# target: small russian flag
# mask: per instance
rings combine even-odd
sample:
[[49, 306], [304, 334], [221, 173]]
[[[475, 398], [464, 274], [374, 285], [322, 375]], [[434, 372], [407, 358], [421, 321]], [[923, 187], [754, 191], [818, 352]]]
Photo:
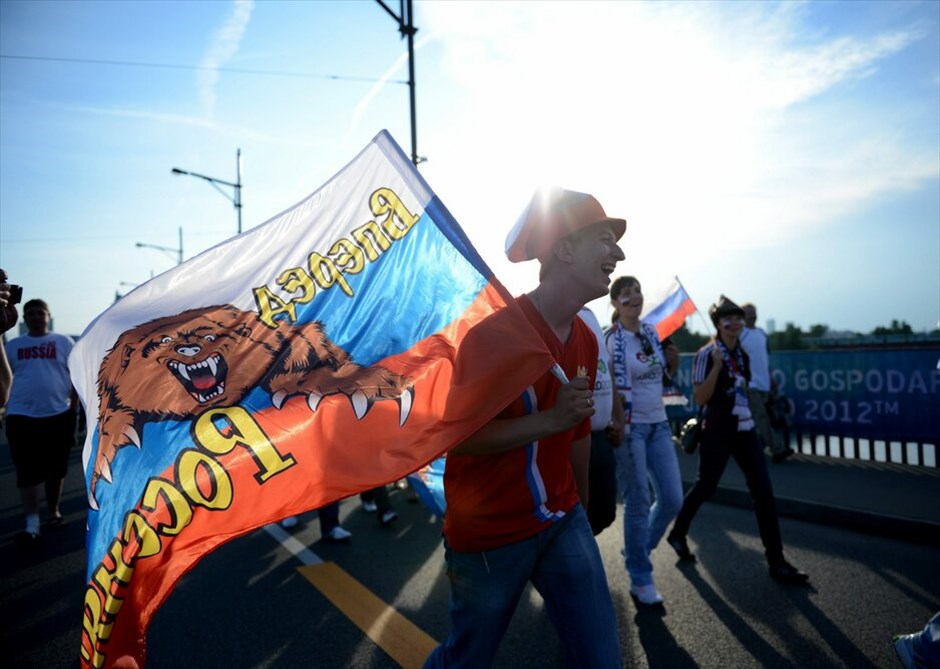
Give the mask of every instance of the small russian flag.
[[660, 340], [664, 340], [682, 326], [688, 316], [694, 313], [697, 309], [677, 277], [676, 276], [659, 298], [647, 302], [641, 320], [655, 327]]

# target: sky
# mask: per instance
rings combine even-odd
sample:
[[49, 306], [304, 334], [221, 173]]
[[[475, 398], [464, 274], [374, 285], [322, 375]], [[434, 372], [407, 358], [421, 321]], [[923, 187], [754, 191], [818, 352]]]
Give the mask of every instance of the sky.
[[[453, 214], [499, 279], [517, 295], [538, 282], [535, 263], [510, 264], [503, 254], [504, 238], [536, 188], [551, 184], [595, 194], [609, 214], [629, 220], [617, 273], [636, 275], [650, 295], [677, 275], [703, 314], [721, 294], [758, 305], [759, 321], [866, 332], [897, 319], [925, 332], [940, 322], [940, 1], [919, 2], [421, 2], [414, 4], [417, 137], [421, 173]], [[181, 227], [186, 260], [236, 234], [236, 213], [230, 198], [200, 179], [170, 174], [173, 167], [235, 182], [237, 148], [242, 152], [243, 228], [258, 226], [309, 195], [345, 165], [383, 128], [410, 154], [407, 47], [393, 19], [376, 2], [252, 2], [248, 0], [200, 2], [0, 1], [0, 265], [30, 298], [49, 302], [56, 330], [77, 335], [120, 294], [174, 266], [176, 254], [136, 244], [178, 248]], [[610, 315], [606, 298], [590, 303], [602, 322]], [[693, 317], [690, 328], [704, 332], [703, 318]]]

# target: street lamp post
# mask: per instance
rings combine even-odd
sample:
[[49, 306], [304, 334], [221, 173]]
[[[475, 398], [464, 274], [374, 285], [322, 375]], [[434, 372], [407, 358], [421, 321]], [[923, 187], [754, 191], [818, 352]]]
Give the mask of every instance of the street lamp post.
[[179, 228], [179, 248], [168, 247], [140, 242], [136, 242], [135, 246], [139, 248], [150, 248], [174, 254], [176, 255], [177, 263], [179, 265], [183, 263], [183, 235], [182, 227]]
[[[239, 147], [236, 152], [236, 180], [234, 183], [175, 167], [171, 168], [171, 173], [177, 175], [188, 175], [203, 179], [224, 196], [233, 203], [237, 213], [237, 230], [239, 234], [242, 232], [242, 205], [241, 160], [241, 152]], [[231, 195], [218, 186], [221, 185], [234, 188], [234, 195]]]
[[[135, 287], [141, 284], [136, 283], [124, 281], [120, 281], [118, 286], [122, 286]], [[125, 295], [119, 292], [119, 290], [115, 290], [115, 296], [114, 301], [116, 302]]]

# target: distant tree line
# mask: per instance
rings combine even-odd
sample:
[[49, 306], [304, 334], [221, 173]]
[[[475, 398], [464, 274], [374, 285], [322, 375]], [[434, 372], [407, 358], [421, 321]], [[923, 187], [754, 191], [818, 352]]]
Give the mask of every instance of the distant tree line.
[[828, 325], [820, 324], [811, 325], [808, 331], [804, 332], [792, 323], [787, 323], [783, 331], [768, 334], [769, 346], [771, 350], [799, 350], [826, 347], [899, 343], [898, 338], [903, 342], [909, 338], [909, 342], [922, 338], [935, 339], [940, 337], [940, 329], [936, 329], [926, 335], [918, 335], [907, 322], [894, 319], [889, 326], [880, 326], [868, 333], [832, 333]]
[[695, 352], [712, 338], [709, 336], [703, 335], [689, 331], [683, 323], [681, 328], [674, 333], [669, 338], [673, 344], [678, 348], [680, 352], [687, 353]]
[[[822, 324], [813, 324], [806, 332], [792, 323], [787, 323], [783, 330], [768, 334], [769, 346], [772, 351], [817, 349], [819, 341], [825, 339], [830, 333], [829, 326]], [[681, 352], [688, 353], [696, 351], [711, 339], [711, 334], [705, 335], [690, 331], [684, 325], [670, 336], [670, 340], [676, 345]], [[899, 321], [894, 319], [889, 326], [879, 326], [869, 333], [855, 333], [855, 337], [862, 338], [866, 337], [917, 336], [910, 325], [905, 321]], [[935, 329], [926, 336], [933, 338], [940, 337], [940, 329]], [[853, 337], [845, 337], [845, 333], [839, 333], [839, 340], [844, 340], [848, 343], [852, 342]]]

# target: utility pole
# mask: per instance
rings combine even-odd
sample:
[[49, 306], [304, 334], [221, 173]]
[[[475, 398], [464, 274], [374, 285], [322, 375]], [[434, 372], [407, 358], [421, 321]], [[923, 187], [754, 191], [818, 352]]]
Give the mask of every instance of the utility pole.
[[179, 228], [179, 247], [175, 248], [139, 242], [134, 243], [137, 248], [151, 248], [173, 254], [177, 260], [177, 265], [181, 265], [183, 262], [183, 231], [181, 225]]
[[[188, 175], [202, 179], [233, 203], [237, 213], [237, 231], [240, 235], [242, 231], [242, 213], [241, 150], [237, 147], [236, 156], [236, 180], [234, 183], [213, 177], [175, 167], [171, 168], [171, 173], [175, 175]], [[234, 191], [233, 196], [228, 193], [219, 186], [220, 184], [225, 186], [232, 187]], [[182, 248], [182, 240], [179, 247]]]
[[236, 153], [236, 183], [234, 187], [234, 205], [237, 210], [237, 231], [240, 235], [242, 231], [242, 206], [241, 191], [242, 187], [241, 180], [241, 151], [239, 146]]
[[399, 0], [400, 6], [399, 16], [395, 14], [386, 4], [383, 0], [375, 0], [399, 25], [399, 31], [403, 37], [407, 37], [408, 48], [409, 77], [408, 81], [410, 98], [411, 151], [412, 162], [417, 165], [425, 161], [425, 157], [418, 156], [417, 149], [416, 122], [415, 81], [414, 50], [414, 36], [417, 31], [413, 24], [413, 13], [412, 0]]

